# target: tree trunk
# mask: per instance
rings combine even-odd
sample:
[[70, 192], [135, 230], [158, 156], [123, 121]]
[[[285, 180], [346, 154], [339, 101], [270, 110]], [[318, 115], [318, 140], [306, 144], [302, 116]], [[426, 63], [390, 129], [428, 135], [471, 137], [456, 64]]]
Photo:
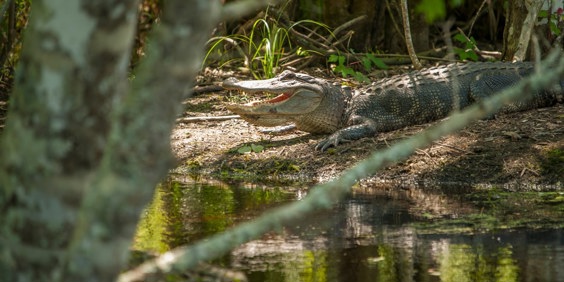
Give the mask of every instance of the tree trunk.
[[[332, 28], [336, 28], [349, 21], [360, 16], [365, 16], [366, 19], [350, 28], [355, 32], [350, 41], [346, 41], [348, 47], [359, 52], [374, 50], [382, 50], [392, 53], [406, 53], [406, 47], [403, 33], [401, 12], [398, 0], [379, 1], [365, 0], [338, 0], [336, 1], [300, 1], [296, 12], [292, 13], [295, 20], [304, 19], [312, 19], [320, 21], [326, 24]], [[429, 49], [429, 27], [422, 15], [414, 13], [414, 9], [411, 9], [409, 16], [412, 24], [412, 31], [413, 41], [416, 51], [423, 51]], [[409, 1], [410, 7], [415, 7], [417, 1]]]
[[524, 1], [508, 1], [508, 4], [506, 14], [506, 24], [504, 30], [502, 56], [502, 60], [511, 61], [515, 60], [522, 61], [527, 59], [527, 51], [532, 31], [536, 22], [537, 15], [543, 1], [541, 0], [528, 0]]
[[6, 125], [0, 140], [0, 225], [0, 274], [8, 281], [113, 281], [126, 262], [129, 245], [141, 210], [150, 199], [156, 183], [165, 175], [171, 164], [169, 138], [175, 118], [200, 67], [204, 44], [219, 13], [216, 1], [198, 1], [172, 0], [166, 2], [161, 23], [155, 30], [152, 43], [133, 83], [132, 91], [128, 92], [127, 71], [136, 22], [137, 0], [94, 1], [90, 0], [33, 0], [32, 16], [26, 35]]
[[[1, 142], [0, 176], [2, 217], [3, 238], [11, 238], [8, 267], [35, 280], [60, 280], [64, 275], [61, 268], [65, 265], [69, 267], [73, 264], [65, 251], [71, 244], [73, 235], [71, 231], [80, 215], [76, 212], [82, 203], [83, 196], [92, 180], [91, 176], [94, 169], [98, 167], [107, 143], [111, 121], [110, 110], [125, 92], [129, 54], [135, 27], [137, 0], [124, 0], [119, 3], [94, 1], [37, 0], [33, 4], [33, 14], [30, 20], [17, 72], [6, 125]], [[114, 13], [114, 19], [108, 19], [108, 13]], [[79, 271], [74, 267], [68, 272]]]

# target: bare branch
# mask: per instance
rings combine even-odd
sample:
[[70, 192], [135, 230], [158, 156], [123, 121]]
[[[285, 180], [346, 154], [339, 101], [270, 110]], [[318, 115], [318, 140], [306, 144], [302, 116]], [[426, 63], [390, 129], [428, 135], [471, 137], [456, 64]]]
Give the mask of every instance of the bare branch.
[[346, 22], [340, 26], [334, 29], [333, 34], [336, 36], [341, 32], [346, 29], [352, 26], [365, 20], [367, 17], [366, 15], [362, 15]]
[[226, 21], [239, 19], [255, 11], [268, 5], [274, 5], [279, 1], [275, 0], [239, 0], [241, 1], [230, 2], [223, 7], [221, 14], [221, 21]]
[[521, 61], [525, 58], [528, 48], [529, 43], [531, 39], [532, 32], [537, 20], [537, 15], [542, 5], [543, 0], [525, 0], [525, 5], [528, 11], [528, 13], [523, 24], [519, 38], [518, 47], [512, 59], [516, 61]]
[[409, 13], [408, 9], [407, 0], [402, 0], [401, 3], [401, 11], [403, 22], [404, 31], [405, 37], [405, 41], [408, 53], [413, 64], [415, 69], [422, 69], [423, 67], [421, 63], [417, 57], [413, 44], [411, 35], [409, 19]]

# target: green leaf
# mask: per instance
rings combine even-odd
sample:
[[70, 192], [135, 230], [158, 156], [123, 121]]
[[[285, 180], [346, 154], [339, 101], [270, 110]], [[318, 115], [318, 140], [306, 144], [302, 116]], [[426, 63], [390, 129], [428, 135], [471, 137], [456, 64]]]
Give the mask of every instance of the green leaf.
[[547, 18], [548, 16], [548, 10], [540, 10], [538, 13], [538, 18]]
[[297, 55], [300, 56], [308, 56], [310, 54], [308, 50], [306, 50], [301, 47], [299, 47], [296, 52]]
[[259, 153], [263, 151], [264, 150], [264, 146], [260, 145], [251, 144], [251, 150], [256, 153]]
[[557, 36], [559, 36], [561, 34], [561, 30], [558, 27], [556, 23], [551, 21], [549, 24], [550, 29], [553, 34]]
[[460, 60], [465, 60], [467, 58], [465, 50], [460, 48], [455, 47], [453, 48], [454, 54], [455, 52], [458, 56]]
[[338, 55], [332, 54], [331, 54], [328, 59], [327, 62], [332, 63], [337, 62], [339, 57]]
[[366, 55], [372, 62], [374, 65], [380, 69], [384, 69], [384, 70], [388, 69], [388, 67], [381, 58], [375, 57], [372, 53], [371, 55], [370, 53]]
[[349, 67], [348, 67], [341, 65], [337, 65], [333, 70], [334, 72], [341, 73], [342, 78], [343, 77], [347, 77], [347, 75], [351, 75], [354, 76], [355, 72]]
[[344, 76], [346, 75], [344, 70], [347, 68], [341, 65], [338, 65], [334, 67], [333, 70], [336, 73], [341, 73], [341, 76], [345, 77]]
[[355, 76], [356, 72], [351, 68], [347, 67], [344, 67], [342, 71], [343, 75], [343, 77], [344, 77], [348, 76], [346, 75]]
[[362, 57], [361, 61], [363, 65], [366, 72], [370, 72], [372, 68], [372, 62], [367, 56], [363, 58]]
[[478, 61], [478, 55], [472, 50], [470, 50], [466, 52], [469, 59], [473, 61]]
[[461, 43], [467, 43], [468, 41], [468, 40], [465, 36], [460, 33], [459, 33], [455, 35], [454, 34], [453, 39]]
[[416, 7], [416, 12], [424, 14], [428, 23], [431, 23], [438, 19], [443, 19], [446, 14], [446, 8], [444, 0], [422, 0]]
[[474, 38], [472, 37], [470, 37], [468, 41], [466, 43], [466, 49], [475, 49], [476, 45], [476, 42]]
[[358, 81], [365, 82], [370, 82], [370, 80], [363, 74], [359, 72], [355, 72], [352, 76]]
[[249, 146], [245, 146], [241, 147], [236, 151], [240, 154], [250, 153], [251, 151], [251, 147]]
[[476, 61], [478, 60], [478, 56], [473, 50], [469, 49], [463, 49], [455, 47], [454, 50], [454, 51], [458, 56], [460, 60], [467, 60]]

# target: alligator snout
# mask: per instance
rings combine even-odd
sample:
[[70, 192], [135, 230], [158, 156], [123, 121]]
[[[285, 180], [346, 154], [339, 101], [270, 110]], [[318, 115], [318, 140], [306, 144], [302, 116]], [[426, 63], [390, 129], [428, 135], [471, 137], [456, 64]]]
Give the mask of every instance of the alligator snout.
[[234, 85], [239, 82], [239, 80], [233, 77], [230, 77], [223, 81], [221, 85], [223, 88], [230, 87], [236, 86]]

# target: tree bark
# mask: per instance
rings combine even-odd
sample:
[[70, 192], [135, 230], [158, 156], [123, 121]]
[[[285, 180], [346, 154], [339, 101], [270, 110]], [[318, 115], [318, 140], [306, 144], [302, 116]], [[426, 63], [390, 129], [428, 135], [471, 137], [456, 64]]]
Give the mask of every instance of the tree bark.
[[508, 1], [508, 5], [506, 13], [506, 24], [504, 30], [503, 41], [502, 60], [511, 61], [522, 61], [526, 59], [527, 52], [531, 34], [537, 19], [537, 15], [543, 1], [541, 0], [527, 0], [525, 1]]
[[35, 280], [60, 280], [68, 273], [83, 270], [70, 269], [71, 259], [65, 251], [73, 239], [69, 229], [74, 227], [85, 190], [91, 181], [92, 171], [97, 168], [104, 152], [111, 126], [110, 111], [126, 90], [128, 60], [135, 26], [137, 0], [109, 1], [89, 1], [39, 0], [34, 2], [33, 14], [26, 32], [25, 45], [22, 51], [7, 119], [0, 146], [3, 153], [0, 158], [0, 206], [3, 212], [0, 220], [3, 226], [1, 238], [7, 239], [4, 252], [9, 271], [2, 271], [15, 281], [20, 277], [31, 277]]
[[219, 3], [215, 1], [194, 1], [174, 0], [166, 1], [161, 25], [155, 29], [150, 47], [133, 82], [132, 91], [128, 92], [127, 70], [136, 22], [137, 0], [91, 1], [33, 0], [33, 14], [27, 31], [6, 125], [0, 140], [0, 226], [0, 274], [8, 281], [112, 281], [126, 262], [129, 245], [141, 210], [150, 199], [157, 182], [165, 175], [171, 164], [169, 138], [174, 121], [200, 67], [204, 44], [219, 13]]
[[411, 33], [409, 18], [409, 12], [408, 7], [407, 0], [401, 0], [401, 11], [403, 23], [403, 27], [406, 47], [414, 68], [418, 70], [423, 68], [423, 67], [418, 58], [414, 48]]

